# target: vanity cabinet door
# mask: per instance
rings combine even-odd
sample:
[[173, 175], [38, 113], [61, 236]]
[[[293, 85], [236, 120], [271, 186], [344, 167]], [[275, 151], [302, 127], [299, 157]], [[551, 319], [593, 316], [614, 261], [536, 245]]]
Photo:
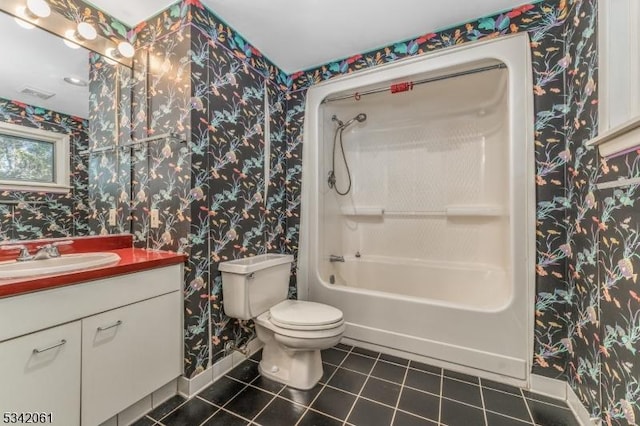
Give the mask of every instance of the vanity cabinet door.
[[177, 291], [83, 319], [82, 325], [82, 426], [91, 426], [100, 424], [182, 374], [182, 301], [181, 292]]
[[[80, 424], [80, 388], [81, 328], [80, 320], [70, 323], [9, 340], [0, 343], [0, 417], [0, 424], [21, 424], [34, 423], [75, 426]], [[12, 420], [13, 415], [22, 415], [22, 419]]]

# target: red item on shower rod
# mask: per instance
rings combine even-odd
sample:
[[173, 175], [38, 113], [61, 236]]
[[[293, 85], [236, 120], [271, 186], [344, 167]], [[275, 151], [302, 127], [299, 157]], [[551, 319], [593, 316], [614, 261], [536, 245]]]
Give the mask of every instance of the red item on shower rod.
[[400, 83], [390, 85], [390, 90], [392, 94], [408, 91], [413, 89], [413, 82], [404, 82]]

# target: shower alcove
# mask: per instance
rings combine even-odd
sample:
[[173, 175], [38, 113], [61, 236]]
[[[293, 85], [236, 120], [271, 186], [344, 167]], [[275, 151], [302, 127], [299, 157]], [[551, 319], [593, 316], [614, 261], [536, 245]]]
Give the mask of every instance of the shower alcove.
[[[533, 316], [534, 191], [532, 87], [528, 40], [523, 34], [446, 50], [337, 79], [309, 89], [305, 121], [299, 286], [301, 297], [335, 306], [343, 310], [347, 324], [346, 338], [454, 369], [520, 383], [527, 382], [531, 355]], [[340, 196], [326, 181], [333, 167], [339, 192], [345, 192], [351, 179], [351, 190]], [[403, 82], [413, 82], [409, 90], [393, 94], [383, 89]], [[336, 133], [338, 120], [345, 122], [363, 113], [367, 120], [355, 120]], [[330, 255], [341, 257], [344, 261], [330, 261]]]

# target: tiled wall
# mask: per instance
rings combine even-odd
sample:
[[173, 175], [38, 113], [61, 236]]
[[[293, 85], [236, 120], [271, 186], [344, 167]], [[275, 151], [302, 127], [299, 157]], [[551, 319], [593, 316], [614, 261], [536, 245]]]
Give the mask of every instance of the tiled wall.
[[[40, 193], [21, 191], [0, 191], [0, 240], [50, 238], [86, 235], [88, 230], [87, 180], [87, 157], [79, 154], [87, 149], [87, 122], [83, 119], [5, 99], [0, 99], [0, 121], [7, 123], [69, 135], [70, 139], [71, 173], [70, 181], [72, 188], [67, 194]], [[16, 204], [4, 204], [3, 202], [20, 202]]]

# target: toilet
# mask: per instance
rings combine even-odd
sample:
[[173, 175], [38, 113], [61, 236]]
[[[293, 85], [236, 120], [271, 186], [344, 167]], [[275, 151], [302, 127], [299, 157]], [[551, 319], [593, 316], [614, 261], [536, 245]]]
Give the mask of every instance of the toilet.
[[252, 257], [219, 263], [219, 269], [222, 273], [223, 303], [225, 314], [230, 317], [245, 320], [254, 319], [258, 339], [265, 344], [259, 369], [262, 376], [295, 388], [303, 390], [313, 388], [322, 377], [323, 371], [320, 350], [330, 348], [339, 342], [345, 330], [343, 315], [339, 309], [320, 303], [287, 299], [292, 256], [280, 254], [265, 254]]

